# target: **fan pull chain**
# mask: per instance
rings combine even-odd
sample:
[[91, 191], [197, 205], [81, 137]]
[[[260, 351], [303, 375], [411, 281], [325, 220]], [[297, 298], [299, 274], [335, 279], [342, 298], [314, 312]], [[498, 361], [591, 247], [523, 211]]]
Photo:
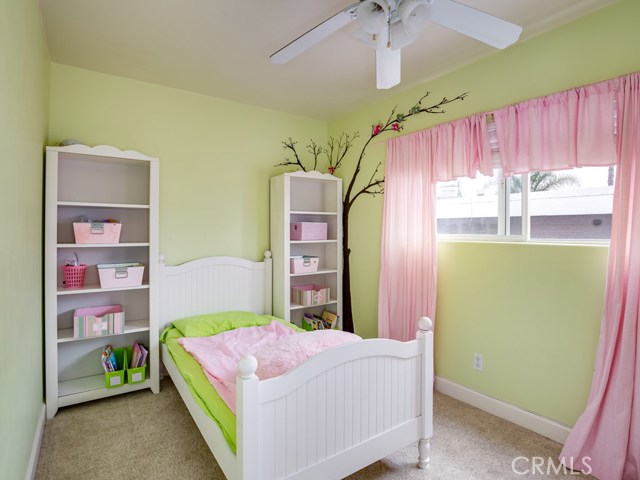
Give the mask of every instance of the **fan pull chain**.
[[390, 28], [391, 20], [391, 11], [390, 8], [388, 12], [387, 23], [387, 29], [388, 37], [387, 48], [391, 48], [391, 32]]

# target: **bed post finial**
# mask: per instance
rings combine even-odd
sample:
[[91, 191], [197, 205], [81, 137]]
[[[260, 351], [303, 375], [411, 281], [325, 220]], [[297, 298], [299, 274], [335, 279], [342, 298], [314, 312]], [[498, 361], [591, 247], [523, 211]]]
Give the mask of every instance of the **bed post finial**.
[[271, 259], [272, 257], [272, 252], [270, 250], [266, 250], [264, 253], [264, 259]]
[[258, 363], [256, 358], [252, 356], [246, 356], [241, 358], [238, 364], [239, 376], [244, 379], [251, 379], [256, 377], [255, 373], [257, 369]]
[[430, 318], [425, 316], [426, 317], [420, 317], [418, 321], [418, 324], [420, 331], [424, 332], [433, 330], [433, 322]]
[[160, 254], [159, 257], [159, 263], [164, 265], [165, 261], [165, 256], [162, 254]]

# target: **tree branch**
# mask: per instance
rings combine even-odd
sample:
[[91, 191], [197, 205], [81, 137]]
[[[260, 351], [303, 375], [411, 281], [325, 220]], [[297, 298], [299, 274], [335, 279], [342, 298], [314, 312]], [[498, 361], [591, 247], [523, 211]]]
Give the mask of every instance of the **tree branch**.
[[[384, 193], [383, 184], [384, 186], [385, 177], [379, 178], [377, 179], [375, 178], [382, 164], [383, 163], [379, 162], [369, 180], [366, 186], [365, 186], [359, 191], [355, 194], [351, 202], [351, 203], [355, 202], [356, 198], [363, 194], [368, 194], [373, 196]], [[376, 187], [380, 187], [382, 188], [374, 189]]]
[[282, 141], [283, 149], [287, 150], [288, 149], [292, 151], [295, 159], [295, 162], [289, 158], [285, 156], [285, 161], [275, 165], [275, 167], [286, 166], [297, 166], [301, 168], [305, 172], [307, 171], [302, 163], [296, 150], [295, 146], [298, 142], [293, 141], [291, 137], [286, 141]]
[[313, 156], [314, 160], [313, 169], [311, 170], [317, 170], [318, 156], [322, 153], [323, 149], [323, 148], [316, 144], [315, 141], [311, 140], [309, 145], [307, 145], [307, 149]]
[[362, 162], [365, 156], [366, 149], [373, 138], [387, 131], [398, 131], [402, 130], [402, 124], [406, 119], [421, 113], [438, 114], [442, 114], [446, 113], [443, 107], [451, 103], [464, 100], [469, 92], [462, 93], [451, 100], [444, 96], [439, 102], [426, 107], [422, 106], [422, 102], [431, 94], [427, 91], [414, 105], [407, 114], [396, 114], [397, 107], [393, 108], [388, 118], [384, 123], [380, 122], [373, 126], [370, 136], [363, 146], [354, 171], [348, 186], [344, 201], [345, 204], [352, 205], [356, 198], [363, 193], [372, 193], [366, 191], [369, 185], [359, 191], [352, 197], [354, 187], [361, 169]]
[[328, 148], [324, 149], [324, 152], [328, 160], [329, 166], [329, 173], [333, 174], [336, 169], [340, 167], [344, 158], [352, 147], [355, 140], [359, 136], [356, 131], [352, 136], [343, 132], [337, 140], [332, 136], [328, 141]]

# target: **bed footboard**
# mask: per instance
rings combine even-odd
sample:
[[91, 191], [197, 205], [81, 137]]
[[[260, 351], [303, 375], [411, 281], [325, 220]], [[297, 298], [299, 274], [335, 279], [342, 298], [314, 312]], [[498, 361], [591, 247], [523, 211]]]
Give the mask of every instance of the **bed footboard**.
[[428, 441], [432, 434], [433, 384], [433, 337], [431, 320], [423, 316], [416, 340], [407, 342], [379, 339], [368, 340], [331, 349], [316, 356], [283, 376], [259, 382], [255, 374], [257, 363], [254, 357], [243, 358], [239, 367], [240, 373], [237, 383], [237, 463], [239, 479], [321, 479], [342, 478], [418, 440], [418, 464], [422, 469], [428, 464], [429, 454]]

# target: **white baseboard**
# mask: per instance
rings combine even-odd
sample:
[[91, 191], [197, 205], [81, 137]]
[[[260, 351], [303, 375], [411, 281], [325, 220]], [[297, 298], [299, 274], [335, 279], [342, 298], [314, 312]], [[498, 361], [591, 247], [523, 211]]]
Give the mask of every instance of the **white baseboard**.
[[27, 470], [25, 477], [25, 480], [33, 480], [36, 474], [40, 450], [42, 440], [43, 436], [46, 417], [46, 407], [43, 403], [36, 428]]
[[489, 413], [535, 432], [562, 444], [565, 442], [571, 430], [570, 428], [554, 421], [519, 408], [510, 404], [501, 401], [442, 378], [436, 376], [435, 385], [435, 390], [464, 402]]

